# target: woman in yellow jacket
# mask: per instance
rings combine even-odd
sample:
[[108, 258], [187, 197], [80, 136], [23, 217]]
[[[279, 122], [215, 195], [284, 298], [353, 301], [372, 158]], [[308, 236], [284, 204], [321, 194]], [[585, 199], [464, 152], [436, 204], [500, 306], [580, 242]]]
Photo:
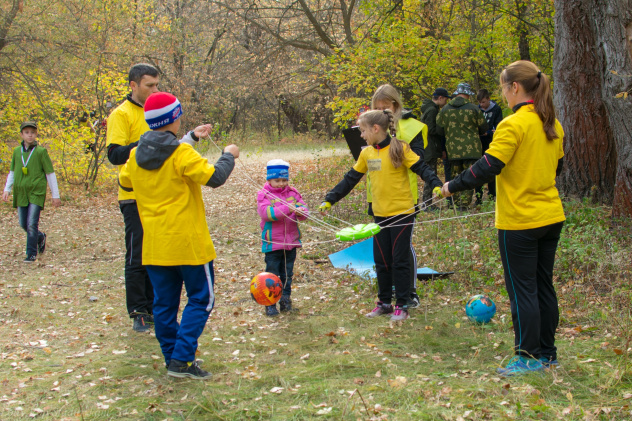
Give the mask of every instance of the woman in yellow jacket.
[[557, 349], [555, 345], [555, 333], [559, 320], [558, 302], [552, 280], [555, 255], [565, 217], [555, 180], [561, 171], [563, 155], [563, 130], [555, 115], [549, 78], [530, 61], [517, 61], [506, 67], [500, 75], [502, 91], [514, 113], [499, 124], [490, 147], [474, 165], [443, 186], [442, 193], [447, 196], [453, 193], [481, 186], [496, 178], [497, 186], [496, 219], [499, 247], [504, 270], [505, 282], [510, 301], [515, 338], [515, 355], [504, 368], [497, 369], [501, 375], [508, 376], [541, 370], [557, 364]]
[[[393, 111], [396, 129], [396, 138], [408, 144], [413, 152], [423, 159], [424, 155], [424, 149], [427, 145], [428, 129], [427, 125], [414, 118], [410, 112], [404, 112], [402, 99], [397, 90], [391, 84], [385, 84], [377, 88], [372, 98], [371, 105], [371, 109], [383, 111], [389, 109]], [[411, 269], [411, 287], [410, 285], [411, 296], [408, 305], [411, 308], [418, 307], [420, 303], [418, 295], [416, 291], [417, 271], [417, 264], [416, 255], [411, 241], [409, 261]], [[419, 212], [418, 175], [408, 169], [408, 174], [411, 191], [416, 210], [415, 214]], [[369, 203], [369, 207], [368, 214], [373, 216], [369, 174], [367, 174], [367, 199]]]

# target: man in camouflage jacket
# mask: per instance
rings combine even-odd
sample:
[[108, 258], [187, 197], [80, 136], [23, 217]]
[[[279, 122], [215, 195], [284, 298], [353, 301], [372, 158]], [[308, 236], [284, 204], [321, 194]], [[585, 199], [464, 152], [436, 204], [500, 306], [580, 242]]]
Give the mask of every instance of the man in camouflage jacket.
[[[452, 174], [456, 176], [469, 167], [482, 156], [482, 149], [479, 135], [486, 133], [488, 125], [484, 116], [479, 107], [469, 101], [470, 95], [475, 95], [468, 83], [460, 83], [454, 93], [456, 97], [445, 106], [439, 113], [437, 117], [437, 124], [439, 131], [443, 131], [446, 138], [446, 147], [448, 157], [452, 166]], [[464, 211], [471, 205], [473, 190], [467, 190], [454, 195], [454, 203], [458, 210]]]

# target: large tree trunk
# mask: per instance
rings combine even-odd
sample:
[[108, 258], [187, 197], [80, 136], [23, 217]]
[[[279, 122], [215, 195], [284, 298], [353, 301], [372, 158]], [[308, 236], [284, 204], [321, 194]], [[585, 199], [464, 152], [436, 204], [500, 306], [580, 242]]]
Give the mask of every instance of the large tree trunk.
[[565, 133], [565, 167], [560, 178], [562, 191], [569, 195], [584, 197], [590, 196], [602, 203], [613, 203], [615, 216], [632, 215], [632, 99], [614, 98], [620, 92], [630, 90], [632, 79], [622, 75], [632, 75], [632, 58], [629, 53], [625, 29], [632, 21], [632, 0], [555, 0], [556, 15], [555, 19], [556, 29], [554, 65], [555, 91], [555, 101]]
[[528, 14], [529, 2], [516, 2], [516, 13], [518, 20], [517, 30], [519, 38], [518, 48], [521, 60], [531, 60], [530, 52], [529, 37], [529, 29], [526, 21], [528, 18]]

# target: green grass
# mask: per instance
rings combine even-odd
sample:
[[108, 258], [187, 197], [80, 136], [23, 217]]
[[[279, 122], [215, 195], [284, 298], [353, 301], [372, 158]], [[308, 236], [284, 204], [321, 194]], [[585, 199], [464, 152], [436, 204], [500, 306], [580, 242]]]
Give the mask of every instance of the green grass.
[[[205, 192], [209, 225], [219, 256], [215, 262], [217, 305], [200, 340], [199, 357], [214, 377], [208, 382], [168, 379], [157, 342], [152, 335], [134, 333], [124, 307], [123, 259], [124, 255], [122, 218], [113, 194], [106, 197], [75, 197], [59, 209], [48, 208], [42, 213], [41, 227], [49, 236], [49, 249], [34, 266], [22, 265], [24, 238], [12, 209], [4, 202], [0, 208], [2, 254], [0, 258], [0, 358], [0, 419], [18, 419], [121, 420], [230, 420], [379, 419], [398, 420], [567, 419], [631, 419], [632, 375], [629, 356], [631, 323], [630, 310], [630, 221], [611, 226], [608, 208], [575, 201], [565, 201], [567, 219], [557, 255], [555, 273], [561, 316], [557, 339], [561, 367], [548, 373], [501, 380], [494, 371], [511, 357], [513, 333], [492, 217], [485, 215], [457, 220], [421, 223], [454, 216], [449, 210], [419, 216], [414, 242], [420, 265], [454, 273], [451, 277], [418, 284], [422, 304], [405, 323], [391, 325], [387, 318], [367, 319], [362, 315], [372, 309], [376, 293], [375, 285], [319, 261], [347, 244], [337, 243], [312, 244], [300, 253], [295, 270], [293, 301], [299, 311], [270, 320], [248, 295], [249, 279], [265, 268], [257, 240], [259, 222], [254, 209], [254, 195], [235, 174], [224, 188]], [[293, 162], [292, 182], [305, 196], [312, 211], [353, 163], [345, 154]], [[477, 292], [491, 295], [499, 309], [491, 325], [472, 325], [463, 314], [466, 300]], [[332, 210], [333, 215], [350, 222], [367, 222], [364, 192], [360, 186]], [[332, 234], [314, 230], [311, 222], [301, 227], [305, 243], [329, 240]], [[262, 172], [265, 164], [249, 157], [253, 173]], [[479, 212], [493, 209], [489, 202]]]

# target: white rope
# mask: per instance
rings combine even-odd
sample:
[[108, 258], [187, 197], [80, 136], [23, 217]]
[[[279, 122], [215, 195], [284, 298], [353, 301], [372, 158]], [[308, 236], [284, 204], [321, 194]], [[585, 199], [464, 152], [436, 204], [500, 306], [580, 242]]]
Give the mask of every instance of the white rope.
[[[306, 218], [311, 221], [321, 225], [324, 229], [328, 229], [332, 233], [336, 233], [339, 229], [336, 227], [307, 213]], [[243, 166], [244, 174], [252, 184], [250, 186], [254, 188], [257, 191], [261, 190], [259, 184], [248, 174], [248, 170], [243, 162], [237, 158], [236, 160]], [[294, 205], [284, 200], [270, 192], [266, 191], [265, 193], [275, 199], [289, 207], [293, 207]], [[221, 152], [223, 151], [212, 139], [209, 134], [207, 137], [212, 144]], [[297, 220], [293, 222], [304, 222]], [[348, 222], [344, 222], [350, 225]], [[286, 214], [285, 216], [289, 218]]]
[[[496, 212], [494, 211], [489, 211], [491, 212], [486, 212], [466, 215], [458, 216], [447, 218], [442, 218], [424, 221], [418, 221], [418, 223], [431, 223], [444, 221], [457, 219], [466, 218], [484, 215], [493, 214]], [[401, 226], [406, 226], [411, 224], [401, 224], [399, 225], [388, 225], [387, 227], [389, 228]]]
[[[409, 224], [396, 224], [400, 221], [419, 212], [417, 211], [410, 214], [400, 214], [392, 216], [382, 221], [378, 224], [382, 228], [388, 228], [411, 225]], [[442, 218], [425, 221], [418, 221], [423, 224], [451, 220], [458, 220], [471, 217], [496, 213], [493, 211], [489, 212], [465, 215], [446, 218]], [[338, 232], [339, 228], [324, 221], [307, 214], [306, 216], [307, 220], [320, 224], [322, 228], [328, 230], [332, 233]], [[260, 188], [257, 182], [248, 174], [248, 170], [243, 162], [237, 158], [242, 166], [246, 176], [250, 181], [252, 187], [259, 191]], [[292, 204], [282, 199], [270, 192], [264, 192], [287, 206], [293, 206]], [[327, 216], [351, 226], [354, 224], [335, 217], [332, 214]], [[223, 151], [213, 140], [210, 135], [206, 135], [210, 142], [221, 152]], [[334, 242], [339, 240], [330, 240], [326, 241], [309, 243], [312, 244], [321, 244]], [[399, 218], [388, 225], [380, 225], [394, 218]], [[448, 199], [443, 197], [432, 204], [438, 204]], [[423, 205], [434, 200], [434, 197], [418, 204]], [[297, 223], [304, 221], [293, 220], [287, 215], [283, 214], [289, 219]], [[416, 209], [416, 205], [406, 210]], [[456, 216], [456, 208], [454, 212]]]
[[320, 241], [316, 241], [301, 243], [286, 243], [276, 242], [268, 240], [263, 239], [251, 233], [245, 233], [250, 236], [262, 241], [263, 242], [276, 245], [286, 246], [307, 247], [320, 244], [325, 244], [340, 241], [336, 239]]
[[[415, 215], [421, 212], [416, 210], [415, 211], [415, 212], [407, 214], [401, 214], [395, 215], [384, 220], [377, 224], [382, 228], [387, 228], [393, 226], [404, 219], [405, 219], [411, 215]], [[382, 225], [383, 223], [387, 221], [396, 217], [400, 217], [399, 218], [391, 223], [392, 224]], [[447, 199], [448, 198], [442, 198], [438, 200], [433, 204], [438, 204]], [[424, 202], [421, 203], [424, 204], [433, 200], [433, 198], [429, 199]], [[414, 207], [410, 209], [415, 209], [415, 207]]]

